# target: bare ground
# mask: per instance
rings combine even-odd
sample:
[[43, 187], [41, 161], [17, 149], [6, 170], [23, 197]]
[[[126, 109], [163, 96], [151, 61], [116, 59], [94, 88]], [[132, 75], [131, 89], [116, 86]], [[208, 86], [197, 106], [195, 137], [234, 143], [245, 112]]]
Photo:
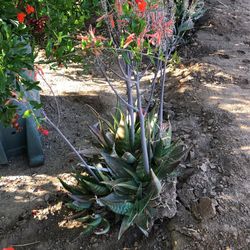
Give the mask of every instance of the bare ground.
[[[8, 167], [0, 167], [0, 248], [15, 244], [17, 249], [172, 249], [180, 250], [187, 249], [223, 249], [250, 249], [250, 141], [250, 60], [250, 2], [246, 0], [226, 1], [209, 0], [207, 3], [208, 11], [192, 42], [182, 50], [183, 64], [171, 73], [166, 94], [166, 115], [171, 117], [175, 134], [188, 144], [193, 146], [189, 161], [182, 165], [189, 170], [178, 182], [178, 213], [173, 219], [156, 223], [148, 239], [144, 238], [137, 230], [132, 230], [125, 235], [120, 242], [117, 242], [117, 226], [113, 226], [110, 234], [99, 238], [79, 236], [81, 228], [78, 224], [66, 220], [69, 213], [61, 201], [66, 199], [57, 180], [58, 176], [66, 178], [76, 164], [74, 157], [69, 156], [70, 151], [53, 130], [49, 137], [44, 139], [45, 154], [47, 158], [45, 166], [31, 169], [27, 167], [26, 158], [14, 159]], [[75, 66], [67, 70], [63, 69], [55, 73], [45, 68], [45, 74], [52, 86], [60, 104], [62, 116], [60, 126], [62, 130], [78, 149], [90, 147], [92, 139], [86, 126], [96, 121], [84, 104], [90, 104], [103, 114], [108, 114], [116, 99], [101, 77], [95, 72], [83, 72]], [[48, 88], [44, 85], [43, 99], [48, 114], [56, 121], [57, 117], [54, 100]], [[19, 246], [27, 243], [34, 243], [31, 245]]]

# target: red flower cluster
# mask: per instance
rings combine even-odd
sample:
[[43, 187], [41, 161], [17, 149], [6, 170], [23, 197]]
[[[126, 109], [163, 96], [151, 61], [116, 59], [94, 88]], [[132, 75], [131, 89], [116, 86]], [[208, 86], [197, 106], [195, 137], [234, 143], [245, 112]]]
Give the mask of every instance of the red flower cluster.
[[49, 135], [49, 131], [45, 129], [41, 126], [38, 126], [37, 129], [42, 135], [47, 136]]
[[12, 247], [5, 247], [7, 248], [3, 248], [2, 250], [16, 250]]
[[16, 129], [18, 132], [20, 130], [20, 126], [18, 122], [19, 116], [18, 114], [15, 114], [11, 121], [11, 123], [12, 127]]
[[28, 4], [27, 4], [25, 8], [26, 13], [22, 12], [17, 13], [17, 18], [20, 23], [24, 23], [25, 19], [28, 13], [28, 15], [29, 15], [35, 12], [35, 8], [32, 6]]
[[145, 12], [147, 7], [147, 2], [144, 0], [135, 0], [136, 3], [140, 12]]
[[25, 9], [27, 14], [29, 15], [35, 12], [35, 8], [32, 6], [28, 4], [27, 5]]
[[20, 23], [24, 23], [24, 22], [26, 15], [24, 12], [21, 12], [17, 14], [17, 18]]

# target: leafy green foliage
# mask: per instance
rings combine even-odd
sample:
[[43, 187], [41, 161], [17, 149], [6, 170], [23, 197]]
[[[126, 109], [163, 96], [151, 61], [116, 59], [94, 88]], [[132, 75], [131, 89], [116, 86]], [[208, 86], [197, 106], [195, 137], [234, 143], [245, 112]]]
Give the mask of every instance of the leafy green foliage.
[[[147, 142], [152, 154], [150, 160], [151, 171], [148, 176], [143, 168], [140, 140], [132, 147], [129, 136], [130, 126], [128, 122], [128, 116], [118, 109], [114, 116], [112, 124], [101, 117], [98, 113], [94, 111], [99, 120], [98, 125], [92, 126], [91, 130], [98, 141], [102, 149], [99, 159], [94, 171], [98, 178], [98, 180], [85, 174], [78, 173], [74, 176], [78, 182], [76, 187], [71, 186], [60, 180], [65, 189], [69, 191], [69, 195], [73, 200], [70, 206], [75, 210], [86, 210], [90, 213], [98, 208], [99, 214], [94, 217], [84, 217], [83, 221], [86, 227], [84, 233], [94, 232], [100, 226], [103, 221], [103, 215], [107, 210], [121, 216], [122, 221], [118, 238], [120, 238], [123, 234], [130, 226], [135, 225], [147, 236], [154, 217], [154, 206], [153, 200], [159, 197], [161, 193], [163, 180], [175, 172], [177, 166], [186, 153], [181, 144], [171, 142], [172, 133], [171, 126], [165, 130], [161, 130], [157, 129], [157, 119], [154, 110], [149, 114], [145, 122], [145, 126], [148, 132]], [[135, 134], [139, 133], [139, 122], [136, 118], [135, 130]], [[108, 232], [109, 229], [108, 225], [101, 233]], [[91, 222], [86, 223], [86, 220]], [[87, 206], [91, 203], [90, 207]]]
[[194, 0], [190, 2], [189, 0], [175, 0], [176, 8], [175, 19], [176, 17], [176, 27], [179, 35], [184, 35], [182, 34], [194, 28], [194, 24], [197, 20], [203, 16], [206, 10], [205, 11], [204, 4], [205, 4], [204, 0]]
[[70, 61], [81, 61], [82, 57], [77, 54], [75, 47], [79, 42], [75, 39], [77, 34], [78, 34], [86, 29], [86, 25], [90, 20], [92, 18], [98, 14], [99, 7], [100, 1], [98, 0], [88, 1], [90, 0], [82, 0], [78, 1], [72, 0], [38, 0], [40, 1], [34, 5], [40, 18], [44, 17], [48, 17], [45, 27], [43, 32], [38, 32], [34, 28], [32, 32], [34, 36], [41, 46], [45, 48], [47, 58], [54, 60], [59, 64], [65, 64]]
[[33, 70], [34, 61], [34, 57], [29, 45], [30, 41], [28, 36], [23, 25], [19, 25], [13, 20], [8, 21], [0, 18], [0, 86], [0, 120], [6, 125], [8, 125], [16, 112], [16, 106], [9, 100], [13, 98], [13, 95], [19, 95], [17, 96], [20, 100], [23, 95], [23, 90], [40, 89], [37, 82], [34, 81], [29, 75], [24, 73], [24, 70]]

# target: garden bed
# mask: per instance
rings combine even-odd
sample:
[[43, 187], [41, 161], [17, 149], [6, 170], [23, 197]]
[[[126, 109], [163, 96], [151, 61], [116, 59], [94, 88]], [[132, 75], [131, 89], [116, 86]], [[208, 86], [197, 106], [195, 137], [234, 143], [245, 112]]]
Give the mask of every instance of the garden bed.
[[[242, 23], [248, 18], [249, 2], [242, 0], [236, 3], [231, 2], [224, 5], [214, 0], [209, 0], [208, 5], [211, 9], [207, 15], [207, 19], [198, 32], [197, 37], [190, 45], [182, 50], [183, 62], [172, 74], [168, 82], [166, 111], [172, 117], [175, 136], [179, 135], [188, 144], [194, 145], [190, 155], [191, 159], [185, 166], [189, 171], [178, 183], [178, 213], [174, 219], [156, 223], [148, 239], [137, 230], [130, 230], [118, 243], [117, 238], [119, 226], [114, 224], [109, 235], [98, 237], [85, 237], [79, 235], [82, 230], [75, 221], [67, 220], [69, 212], [62, 202], [67, 199], [57, 178], [59, 176], [70, 181], [69, 174], [77, 161], [55, 132], [50, 131], [50, 136], [44, 139], [46, 165], [38, 168], [29, 168], [25, 158], [13, 159], [9, 167], [1, 168], [0, 191], [0, 246], [17, 245], [17, 249], [146, 249], [248, 249], [250, 241], [249, 228], [249, 168], [250, 163], [249, 104], [249, 65], [246, 60], [249, 54], [249, 47], [247, 42], [250, 38], [246, 32], [250, 28]], [[109, 101], [116, 99], [102, 78], [95, 70], [84, 75], [75, 65], [67, 69], [62, 69], [55, 73], [44, 67], [45, 76], [52, 87], [59, 101], [62, 113], [60, 128], [79, 150], [91, 146], [92, 137], [86, 125], [95, 123], [95, 117], [90, 114], [85, 104], [91, 105], [101, 113], [108, 114], [113, 104]], [[57, 115], [53, 96], [47, 86], [43, 85], [43, 100], [48, 115], [57, 121]], [[233, 44], [240, 44], [236, 48]]]

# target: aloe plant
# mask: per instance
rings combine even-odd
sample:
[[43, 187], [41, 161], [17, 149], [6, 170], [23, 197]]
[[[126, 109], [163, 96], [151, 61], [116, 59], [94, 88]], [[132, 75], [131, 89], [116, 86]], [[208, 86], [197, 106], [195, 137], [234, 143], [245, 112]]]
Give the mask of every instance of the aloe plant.
[[[69, 193], [69, 195], [72, 200], [67, 206], [78, 211], [87, 210], [91, 214], [78, 219], [86, 226], [84, 233], [88, 233], [93, 232], [97, 234], [108, 233], [110, 226], [108, 221], [105, 217], [105, 213], [109, 211], [120, 216], [122, 221], [118, 238], [131, 226], [136, 225], [147, 236], [154, 219], [156, 208], [154, 200], [161, 195], [162, 185], [163, 180], [175, 172], [179, 163], [185, 155], [186, 151], [181, 143], [171, 143], [172, 135], [170, 124], [167, 129], [162, 129], [159, 134], [157, 115], [154, 110], [149, 113], [145, 121], [146, 137], [149, 155], [150, 175], [145, 171], [141, 147], [140, 132], [140, 122], [137, 114], [135, 112], [135, 124], [134, 128], [135, 140], [132, 146], [130, 139], [130, 126], [128, 122], [128, 116], [118, 109], [116, 113], [113, 117], [112, 123], [102, 118], [96, 112], [99, 122], [93, 126], [89, 126], [91, 131], [97, 139], [101, 148], [98, 160], [94, 165], [92, 169], [97, 179], [85, 173], [76, 172], [73, 177], [77, 180], [77, 186], [70, 186], [61, 179], [60, 180], [63, 186]], [[100, 213], [96, 213], [97, 209]]]
[[[91, 126], [90, 130], [97, 139], [101, 148], [91, 167], [75, 150], [86, 172], [75, 173], [74, 177], [77, 181], [77, 186], [70, 186], [60, 179], [63, 186], [67, 189], [72, 200], [68, 206], [78, 211], [85, 210], [90, 214], [78, 219], [85, 225], [84, 233], [93, 232], [97, 234], [107, 233], [110, 227], [107, 217], [107, 211], [120, 216], [121, 220], [119, 239], [128, 228], [135, 224], [146, 236], [157, 216], [157, 206], [156, 202], [163, 194], [164, 180], [177, 173], [177, 168], [187, 151], [179, 142], [172, 143], [172, 133], [170, 124], [164, 123], [163, 112], [166, 76], [170, 58], [186, 32], [193, 28], [193, 22], [203, 14], [203, 0], [195, 0], [191, 2], [184, 0], [176, 0], [177, 7], [175, 12], [171, 1], [158, 0], [154, 1], [131, 1], [121, 0], [113, 1], [103, 0], [101, 3], [105, 14], [99, 20], [104, 20], [108, 27], [109, 39], [99, 35], [95, 35], [95, 31], [91, 26], [86, 36], [82, 36], [82, 50], [95, 56], [95, 61], [110, 87], [126, 111], [119, 106], [113, 116], [113, 122], [105, 120], [94, 110], [99, 122]], [[119, 94], [107, 72], [104, 54], [105, 50], [111, 52], [117, 60], [120, 72], [110, 69], [113, 73], [124, 81], [127, 95], [124, 97]], [[143, 79], [151, 67], [155, 77], [149, 80], [148, 87], [149, 98], [145, 98], [144, 92], [141, 88]], [[155, 97], [157, 82], [159, 86], [160, 97], [158, 101]], [[65, 140], [69, 145], [73, 149], [69, 141]], [[53, 126], [48, 118], [46, 120]], [[151, 106], [155, 106], [150, 112]]]

